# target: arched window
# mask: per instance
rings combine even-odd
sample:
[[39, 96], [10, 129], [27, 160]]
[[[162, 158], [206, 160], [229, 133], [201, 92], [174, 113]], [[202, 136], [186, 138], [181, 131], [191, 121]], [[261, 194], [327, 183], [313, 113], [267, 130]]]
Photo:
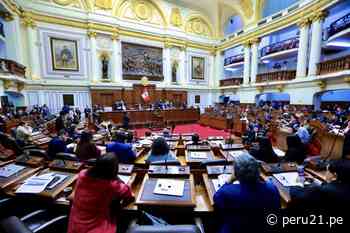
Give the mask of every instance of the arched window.
[[266, 17], [278, 12], [289, 7], [291, 5], [299, 1], [297, 0], [265, 0], [265, 2], [262, 13], [262, 17]]

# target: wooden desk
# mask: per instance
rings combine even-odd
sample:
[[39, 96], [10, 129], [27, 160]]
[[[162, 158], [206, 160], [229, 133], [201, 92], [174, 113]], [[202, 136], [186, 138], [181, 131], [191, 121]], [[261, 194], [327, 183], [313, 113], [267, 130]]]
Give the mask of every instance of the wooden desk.
[[200, 116], [200, 120], [199, 123], [203, 125], [218, 129], [227, 129], [231, 128], [231, 121], [225, 117], [212, 115], [210, 114], [203, 114]]
[[[17, 173], [9, 177], [0, 177], [0, 189], [4, 189], [19, 181], [24, 179], [34, 174], [43, 168], [41, 167], [37, 167], [35, 168], [19, 164], [20, 166], [24, 166], [25, 168]], [[8, 164], [4, 164], [0, 167], [3, 167], [11, 163], [6, 163]]]
[[[191, 108], [189, 109], [176, 109], [155, 111], [151, 110], [140, 110], [142, 111], [134, 110], [127, 110], [130, 120], [129, 124], [133, 126], [143, 126], [147, 124], [158, 123], [161, 118], [163, 123], [179, 123], [179, 122], [183, 123], [198, 122], [200, 114], [198, 109]], [[102, 120], [110, 120], [117, 124], [121, 124], [124, 115], [124, 111], [115, 111], [113, 112], [101, 112], [100, 114]]]
[[296, 172], [297, 170], [297, 164], [295, 163], [285, 162], [287, 163], [276, 163], [270, 164], [272, 163], [267, 163], [263, 162], [261, 165], [262, 171], [267, 174], [271, 174], [270, 175], [275, 173], [290, 172]]
[[170, 178], [173, 179], [179, 179], [185, 181], [184, 193], [182, 197], [177, 196], [163, 195], [155, 194], [153, 193], [156, 183], [159, 178], [150, 178], [148, 174], [145, 175], [142, 185], [136, 200], [136, 205], [142, 208], [147, 207], [153, 206], [164, 207], [174, 207], [189, 208], [193, 209], [195, 206], [195, 188], [194, 184], [193, 175], [191, 175], [187, 178]]
[[[203, 162], [208, 160], [212, 160], [216, 159], [216, 158], [211, 150], [205, 151], [194, 151], [186, 150], [185, 153], [185, 158], [186, 164], [187, 164], [191, 166], [198, 166]], [[195, 152], [202, 152], [207, 154], [207, 158], [206, 159], [198, 158], [194, 158], [190, 155], [193, 153], [197, 153]]]

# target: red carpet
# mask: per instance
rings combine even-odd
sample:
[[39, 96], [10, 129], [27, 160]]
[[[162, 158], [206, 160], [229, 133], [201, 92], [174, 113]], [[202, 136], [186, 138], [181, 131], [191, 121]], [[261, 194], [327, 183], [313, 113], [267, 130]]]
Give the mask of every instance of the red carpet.
[[[205, 139], [209, 136], [221, 136], [225, 137], [225, 138], [229, 136], [229, 133], [224, 131], [225, 130], [219, 130], [197, 124], [188, 124], [184, 125], [177, 125], [174, 131], [174, 133], [179, 134], [191, 133], [195, 133], [199, 134], [200, 138]], [[139, 128], [141, 129], [136, 129], [137, 138], [138, 137], [144, 136], [146, 131], [149, 131], [149, 129], [145, 128]]]

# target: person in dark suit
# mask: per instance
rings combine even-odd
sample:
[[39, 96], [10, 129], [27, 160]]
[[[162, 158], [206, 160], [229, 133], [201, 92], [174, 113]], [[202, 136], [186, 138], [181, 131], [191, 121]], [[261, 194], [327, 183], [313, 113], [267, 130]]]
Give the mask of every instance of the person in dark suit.
[[89, 159], [96, 158], [100, 157], [101, 153], [101, 152], [92, 141], [92, 134], [89, 132], [83, 132], [81, 136], [80, 140], [77, 146], [76, 152], [77, 156], [80, 160], [85, 161]]
[[304, 144], [302, 143], [300, 138], [296, 135], [288, 135], [286, 139], [288, 148], [285, 155], [284, 160], [288, 162], [295, 162], [299, 164], [303, 163], [306, 157], [306, 149]]
[[258, 148], [254, 148], [250, 150], [250, 154], [257, 159], [263, 161], [267, 163], [274, 163], [278, 162], [278, 157], [274, 151], [270, 139], [266, 137], [260, 137], [258, 138], [259, 146]]
[[125, 130], [129, 129], [129, 125], [130, 119], [127, 112], [125, 112], [123, 116], [122, 124], [122, 128], [126, 129]]
[[136, 158], [136, 154], [133, 150], [131, 145], [125, 143], [126, 139], [126, 135], [125, 132], [121, 131], [116, 131], [112, 137], [112, 142], [108, 144], [106, 148], [107, 152], [112, 152], [118, 157], [118, 161], [121, 163], [132, 163]]
[[[265, 228], [267, 227], [266, 220], [266, 215], [276, 212], [280, 207], [280, 196], [276, 187], [270, 182], [265, 182], [260, 180], [259, 171], [259, 164], [257, 160], [248, 153], [244, 153], [234, 158], [234, 173], [229, 181], [220, 188], [214, 195], [214, 207], [219, 219], [219, 233], [246, 232], [267, 232]], [[239, 183], [232, 183], [236, 178]]]
[[61, 111], [59, 115], [60, 116], [56, 118], [55, 125], [56, 132], [60, 132], [59, 131], [65, 128], [64, 119], [64, 115], [65, 115], [63, 111]]
[[63, 129], [61, 130], [60, 130], [57, 136], [52, 139], [49, 143], [48, 148], [48, 154], [49, 158], [54, 159], [57, 153], [66, 152], [67, 152], [67, 147], [66, 143], [68, 136], [67, 132]]

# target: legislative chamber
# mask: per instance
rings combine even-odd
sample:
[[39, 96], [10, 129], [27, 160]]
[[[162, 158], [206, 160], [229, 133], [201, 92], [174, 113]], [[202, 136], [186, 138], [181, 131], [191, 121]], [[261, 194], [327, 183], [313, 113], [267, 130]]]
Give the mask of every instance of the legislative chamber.
[[0, 233], [191, 233], [350, 232], [350, 177], [350, 1], [345, 0], [63, 0], [1, 0], [0, 5]]

